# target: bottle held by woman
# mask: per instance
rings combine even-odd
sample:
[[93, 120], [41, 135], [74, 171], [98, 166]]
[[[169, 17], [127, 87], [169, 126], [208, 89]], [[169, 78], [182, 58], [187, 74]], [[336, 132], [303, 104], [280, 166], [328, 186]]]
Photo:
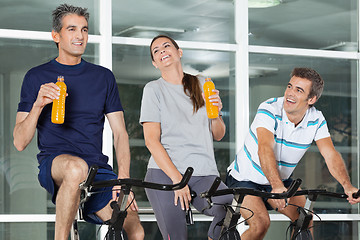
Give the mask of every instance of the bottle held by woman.
[[217, 106], [213, 105], [210, 98], [208, 98], [212, 95], [217, 94], [212, 90], [215, 90], [215, 86], [211, 78], [206, 78], [203, 87], [205, 97], [206, 105], [206, 109], [208, 118], [213, 119], [217, 118], [219, 115], [219, 110]]

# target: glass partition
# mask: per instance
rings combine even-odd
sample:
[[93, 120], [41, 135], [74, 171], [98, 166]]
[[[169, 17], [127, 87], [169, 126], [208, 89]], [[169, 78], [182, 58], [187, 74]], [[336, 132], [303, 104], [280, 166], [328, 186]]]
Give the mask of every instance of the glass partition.
[[[56, 7], [65, 2], [56, 1], [34, 0], [30, 1], [12, 0], [0, 0], [0, 29], [15, 29], [22, 30], [43, 31], [50, 32], [52, 29], [52, 17], [51, 13]], [[99, 33], [98, 29], [95, 29], [95, 24], [98, 20], [98, 14], [96, 10], [98, 7], [98, 0], [67, 0], [66, 3], [71, 5], [78, 6], [87, 8], [90, 14], [89, 25], [89, 34], [97, 34]]]
[[182, 40], [229, 43], [234, 43], [234, 6], [233, 1], [226, 1], [211, 0], [199, 1], [185, 0], [181, 1], [173, 0], [167, 1], [157, 0], [153, 1], [142, 0], [136, 1], [136, 5], [132, 0], [126, 0], [119, 2], [113, 2], [113, 36], [144, 38], [151, 38], [159, 34], [164, 34], [172, 37], [177, 40]]
[[303, 0], [299, 1], [295, 0], [285, 0], [283, 1], [267, 1], [270, 2], [280, 2], [280, 4], [272, 7], [262, 8], [249, 8], [249, 45], [255, 45], [315, 49], [345, 51], [357, 51], [358, 29], [357, 16], [358, 0]]

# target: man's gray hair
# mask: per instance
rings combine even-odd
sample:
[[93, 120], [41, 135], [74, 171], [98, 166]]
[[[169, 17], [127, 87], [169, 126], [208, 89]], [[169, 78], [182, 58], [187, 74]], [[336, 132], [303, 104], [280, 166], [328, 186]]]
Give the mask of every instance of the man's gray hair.
[[64, 16], [71, 14], [76, 14], [76, 15], [85, 17], [85, 18], [88, 23], [89, 17], [89, 13], [87, 12], [87, 8], [76, 7], [71, 5], [65, 4], [61, 4], [52, 12], [53, 20], [52, 27], [55, 32], [60, 32], [62, 27], [62, 20]]

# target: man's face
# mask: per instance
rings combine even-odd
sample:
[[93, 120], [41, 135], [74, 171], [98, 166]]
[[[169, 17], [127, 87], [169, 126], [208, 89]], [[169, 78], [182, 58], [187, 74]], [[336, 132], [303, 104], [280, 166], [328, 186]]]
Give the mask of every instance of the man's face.
[[88, 39], [88, 24], [85, 17], [74, 14], [70, 14], [63, 17], [62, 22], [62, 27], [59, 33], [53, 31], [53, 38], [56, 43], [58, 43], [59, 51], [59, 56], [63, 58], [74, 57], [81, 57], [85, 50]]
[[312, 82], [310, 80], [293, 76], [290, 80], [284, 94], [284, 109], [287, 114], [303, 117], [310, 105], [314, 104], [317, 101], [315, 96], [311, 98], [308, 97], [312, 86]]

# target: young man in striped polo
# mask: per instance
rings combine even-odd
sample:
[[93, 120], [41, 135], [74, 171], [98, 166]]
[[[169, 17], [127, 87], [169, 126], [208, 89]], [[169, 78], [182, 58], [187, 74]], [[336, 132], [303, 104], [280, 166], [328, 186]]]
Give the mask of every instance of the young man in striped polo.
[[[343, 160], [341, 156], [335, 149], [330, 136], [325, 118], [322, 113], [313, 106], [320, 97], [324, 86], [324, 81], [315, 70], [307, 68], [294, 68], [291, 74], [291, 78], [288, 84], [283, 97], [269, 99], [261, 104], [248, 133], [243, 147], [238, 153], [235, 159], [229, 167], [226, 182], [229, 187], [245, 187], [277, 193], [283, 193], [292, 182], [291, 175], [299, 161], [308, 149], [314, 140], [324, 158], [331, 174], [342, 186], [345, 193], [349, 196], [348, 200], [351, 205], [360, 202], [360, 198], [353, 199], [351, 194], [359, 190], [352, 185]], [[289, 217], [294, 222], [299, 216], [296, 207], [286, 207], [285, 200], [266, 200], [253, 196], [245, 196], [242, 206], [252, 210], [255, 215], [248, 220], [249, 228], [242, 234], [241, 239], [246, 240], [263, 239], [270, 225], [270, 218], [267, 210], [272, 208]], [[304, 196], [291, 197], [288, 202], [297, 205], [304, 206], [306, 200]], [[244, 210], [240, 212], [245, 219], [251, 215], [249, 211]]]

